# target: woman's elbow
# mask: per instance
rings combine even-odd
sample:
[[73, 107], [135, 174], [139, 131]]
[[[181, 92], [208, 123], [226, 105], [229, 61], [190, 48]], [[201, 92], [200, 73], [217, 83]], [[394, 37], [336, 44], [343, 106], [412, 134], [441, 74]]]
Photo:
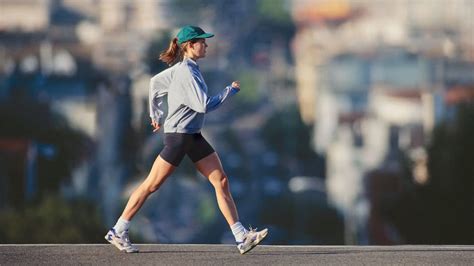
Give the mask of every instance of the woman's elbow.
[[195, 106], [197, 107], [193, 108], [193, 110], [199, 113], [206, 113], [208, 112], [208, 108], [205, 106]]

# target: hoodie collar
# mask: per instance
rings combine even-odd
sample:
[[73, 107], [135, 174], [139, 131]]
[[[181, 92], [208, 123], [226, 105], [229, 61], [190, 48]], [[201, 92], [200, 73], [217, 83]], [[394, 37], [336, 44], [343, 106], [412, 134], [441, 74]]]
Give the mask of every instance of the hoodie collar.
[[190, 58], [186, 57], [184, 57], [184, 60], [186, 60], [197, 66], [198, 66], [197, 62]]

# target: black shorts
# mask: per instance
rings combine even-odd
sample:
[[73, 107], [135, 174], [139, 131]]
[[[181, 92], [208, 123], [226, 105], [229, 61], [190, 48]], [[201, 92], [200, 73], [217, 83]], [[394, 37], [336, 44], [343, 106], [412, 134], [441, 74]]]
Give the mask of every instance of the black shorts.
[[188, 156], [194, 163], [215, 152], [214, 150], [208, 142], [204, 138], [200, 133], [191, 134], [179, 133], [165, 133], [164, 140], [164, 147], [160, 154], [161, 158], [162, 158], [169, 163], [177, 167], [183, 159], [184, 155], [188, 155]]

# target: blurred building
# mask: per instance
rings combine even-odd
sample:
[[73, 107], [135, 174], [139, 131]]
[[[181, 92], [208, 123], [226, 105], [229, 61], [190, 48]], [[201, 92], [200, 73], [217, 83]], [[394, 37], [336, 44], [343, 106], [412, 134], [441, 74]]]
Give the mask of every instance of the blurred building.
[[293, 18], [297, 26], [298, 30], [293, 42], [293, 54], [295, 58], [295, 71], [302, 118], [307, 124], [311, 124], [318, 119], [314, 108], [321, 76], [313, 73], [319, 73], [318, 68], [330, 57], [349, 51], [363, 51], [368, 52], [380, 45], [400, 46], [412, 51], [416, 51], [427, 55], [451, 58], [463, 58], [470, 61], [474, 60], [474, 40], [472, 39], [474, 26], [471, 17], [473, 6], [470, 0], [442, 1], [413, 1], [405, 0], [389, 1], [313, 0], [292, 0]]
[[0, 31], [8, 30], [12, 30], [25, 32], [44, 31], [49, 27], [50, 23], [51, 0], [0, 0], [0, 7], [1, 12], [0, 21]]
[[135, 0], [124, 1], [120, 0], [106, 1], [98, 1], [99, 10], [96, 18], [99, 24], [87, 27], [92, 31], [99, 32], [99, 36], [92, 41], [94, 49], [93, 59], [95, 63], [102, 68], [119, 73], [129, 73], [136, 69], [141, 67], [142, 57], [152, 36], [158, 31], [171, 28], [173, 19], [170, 16], [167, 0], [160, 1], [148, 0], [143, 1]]
[[357, 0], [319, 1], [294, 0], [293, 5], [293, 18], [297, 26], [297, 32], [293, 42], [293, 50], [300, 112], [305, 123], [314, 125], [314, 149], [327, 157], [327, 187], [329, 200], [344, 214], [346, 222], [346, 244], [379, 244], [397, 241], [396, 232], [388, 230], [385, 235], [373, 236], [374, 232], [380, 233], [383, 226], [372, 211], [380, 197], [367, 197], [388, 188], [372, 184], [382, 184], [376, 178], [385, 176], [394, 183], [400, 174], [399, 156], [402, 152], [408, 154], [415, 164], [413, 176], [418, 184], [428, 181], [425, 146], [436, 123], [448, 117], [451, 108], [450, 99], [471, 100], [474, 81], [474, 38], [474, 26], [471, 16], [474, 6], [471, 1], [462, 0], [452, 1], [361, 1]]
[[154, 31], [164, 29], [169, 29], [172, 25], [173, 18], [171, 16], [168, 6], [168, 0], [99, 0], [98, 3], [99, 7], [97, 16], [99, 17], [101, 28], [105, 31], [122, 31], [125, 29], [135, 31], [143, 32], [148, 34]]

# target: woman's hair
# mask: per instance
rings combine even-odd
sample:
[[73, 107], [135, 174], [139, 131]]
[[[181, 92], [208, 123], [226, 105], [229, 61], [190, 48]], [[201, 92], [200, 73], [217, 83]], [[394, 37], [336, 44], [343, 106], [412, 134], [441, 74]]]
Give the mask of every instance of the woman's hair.
[[169, 65], [173, 65], [177, 62], [182, 61], [184, 54], [184, 52], [191, 43], [195, 43], [198, 39], [193, 39], [184, 43], [180, 45], [178, 44], [178, 40], [175, 36], [171, 41], [167, 50], [163, 51], [159, 56], [159, 60], [160, 60]]

